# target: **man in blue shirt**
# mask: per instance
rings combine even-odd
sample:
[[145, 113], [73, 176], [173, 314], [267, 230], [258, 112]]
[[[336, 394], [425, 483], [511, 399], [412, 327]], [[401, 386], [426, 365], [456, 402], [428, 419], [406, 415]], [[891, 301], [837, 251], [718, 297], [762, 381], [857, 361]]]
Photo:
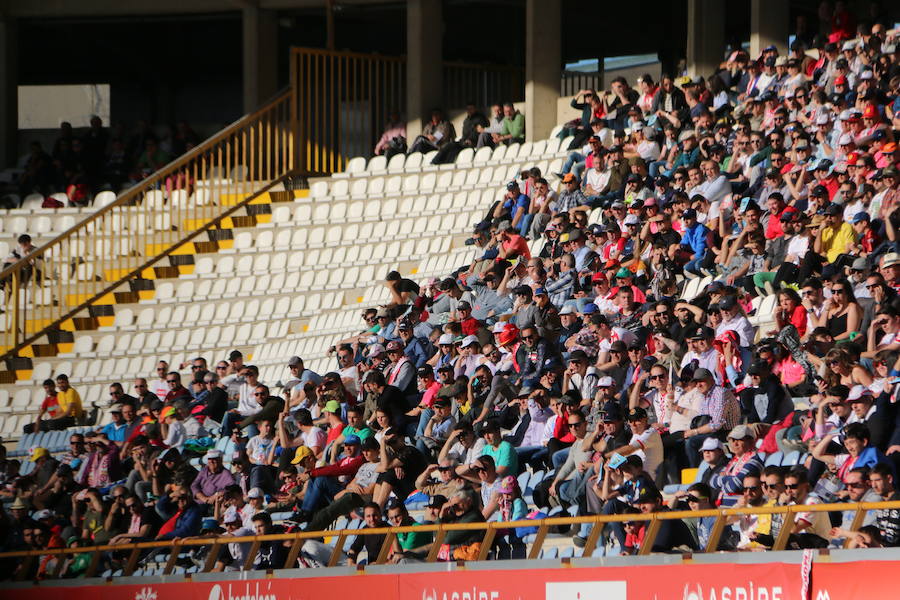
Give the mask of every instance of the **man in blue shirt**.
[[681, 242], [681, 246], [690, 254], [689, 261], [684, 265], [683, 270], [700, 276], [700, 267], [706, 255], [708, 245], [709, 233], [709, 229], [697, 221], [697, 214], [694, 209], [688, 208], [682, 214], [682, 219], [685, 229]]
[[530, 203], [530, 198], [521, 192], [518, 182], [514, 180], [507, 183], [504, 198], [498, 204], [492, 216], [496, 219], [504, 219], [508, 218], [514, 228], [517, 225], [518, 221], [522, 219], [528, 210]]
[[123, 417], [121, 404], [115, 404], [110, 410], [112, 421], [103, 427], [99, 432], [105, 434], [109, 440], [121, 445], [125, 440], [125, 434], [128, 427]]

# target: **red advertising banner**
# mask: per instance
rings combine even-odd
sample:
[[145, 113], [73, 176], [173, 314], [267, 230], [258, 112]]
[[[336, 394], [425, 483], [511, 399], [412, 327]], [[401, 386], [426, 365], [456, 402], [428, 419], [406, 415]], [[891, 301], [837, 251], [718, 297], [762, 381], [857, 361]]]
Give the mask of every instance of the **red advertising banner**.
[[[110, 600], [333, 600], [341, 598], [371, 598], [375, 600], [748, 600], [808, 600], [801, 594], [799, 565], [772, 563], [758, 565], [712, 564], [686, 564], [666, 566], [602, 567], [580, 567], [525, 570], [462, 570], [443, 572], [372, 575], [366, 574], [294, 579], [274, 578], [243, 581], [152, 583], [137, 585], [120, 585], [56, 587], [43, 586], [0, 590], [2, 600]], [[832, 594], [828, 600], [861, 596]], [[814, 582], [818, 576], [818, 563], [814, 568]], [[867, 595], [873, 600], [884, 596]]]
[[808, 600], [838, 600], [860, 598], [868, 600], [895, 600], [899, 594], [893, 583], [899, 564], [895, 561], [859, 561], [846, 563], [816, 563], [813, 568], [812, 589]]

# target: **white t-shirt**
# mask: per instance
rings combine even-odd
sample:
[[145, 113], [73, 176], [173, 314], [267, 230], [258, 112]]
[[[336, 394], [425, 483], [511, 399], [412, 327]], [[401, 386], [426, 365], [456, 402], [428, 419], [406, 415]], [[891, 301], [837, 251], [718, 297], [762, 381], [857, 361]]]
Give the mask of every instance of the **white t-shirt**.
[[165, 379], [157, 379], [148, 382], [148, 386], [149, 390], [157, 396], [160, 400], [164, 401], [167, 394], [169, 390]]
[[165, 445], [170, 448], [176, 448], [180, 450], [185, 442], [187, 437], [185, 428], [182, 422], [177, 420], [168, 426], [168, 433], [164, 442]]
[[304, 441], [305, 446], [311, 449], [315, 447], [322, 449], [325, 447], [327, 439], [327, 435], [323, 430], [318, 427], [313, 427], [308, 431], [301, 434]]
[[366, 462], [361, 465], [357, 471], [354, 479], [356, 483], [362, 487], [367, 487], [375, 483], [379, 474], [376, 470], [379, 463]]
[[455, 458], [459, 463], [464, 465], [473, 463], [479, 457], [483, 454], [483, 450], [485, 446], [485, 442], [484, 438], [478, 438], [474, 445], [467, 450], [460, 442], [456, 442], [448, 451], [448, 457]]

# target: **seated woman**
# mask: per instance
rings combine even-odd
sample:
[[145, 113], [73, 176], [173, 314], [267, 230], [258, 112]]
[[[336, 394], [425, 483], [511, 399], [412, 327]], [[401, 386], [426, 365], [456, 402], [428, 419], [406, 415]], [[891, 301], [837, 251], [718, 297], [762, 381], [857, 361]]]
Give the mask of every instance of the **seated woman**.
[[831, 288], [832, 296], [825, 301], [825, 309], [816, 320], [816, 326], [827, 328], [835, 341], [851, 339], [851, 334], [859, 333], [863, 312], [854, 295], [852, 285], [844, 278], [839, 278], [833, 281]]

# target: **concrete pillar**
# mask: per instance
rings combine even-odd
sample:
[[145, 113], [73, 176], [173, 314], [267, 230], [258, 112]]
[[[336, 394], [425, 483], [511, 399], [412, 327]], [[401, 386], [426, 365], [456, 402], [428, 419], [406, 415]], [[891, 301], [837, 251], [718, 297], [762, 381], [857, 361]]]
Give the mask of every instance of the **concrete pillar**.
[[775, 45], [779, 50], [779, 54], [784, 55], [788, 54], [789, 20], [789, 3], [783, 0], [751, 0], [751, 20], [750, 53], [751, 58], [756, 59], [764, 48], [770, 45]]
[[525, 94], [526, 108], [525, 112], [526, 142], [546, 139], [557, 122], [557, 101], [560, 95], [561, 60], [561, 0], [526, 0], [526, 59]]
[[17, 141], [18, 123], [18, 67], [17, 22], [12, 16], [1, 16], [0, 21], [0, 168], [14, 165], [18, 157]]
[[688, 0], [687, 45], [686, 57], [688, 74], [692, 76], [702, 75], [706, 77], [713, 73], [724, 57], [724, 12], [726, 3], [719, 0]]
[[[407, 0], [407, 29], [406, 102], [407, 138], [410, 144], [421, 133], [424, 121], [428, 119], [433, 108], [441, 106], [443, 101], [443, 24], [441, 0]], [[451, 107], [442, 107], [446, 110]]]
[[254, 6], [244, 6], [243, 13], [243, 104], [245, 114], [258, 109], [261, 104], [274, 95], [277, 90], [278, 44], [278, 25], [275, 12], [258, 8]]

